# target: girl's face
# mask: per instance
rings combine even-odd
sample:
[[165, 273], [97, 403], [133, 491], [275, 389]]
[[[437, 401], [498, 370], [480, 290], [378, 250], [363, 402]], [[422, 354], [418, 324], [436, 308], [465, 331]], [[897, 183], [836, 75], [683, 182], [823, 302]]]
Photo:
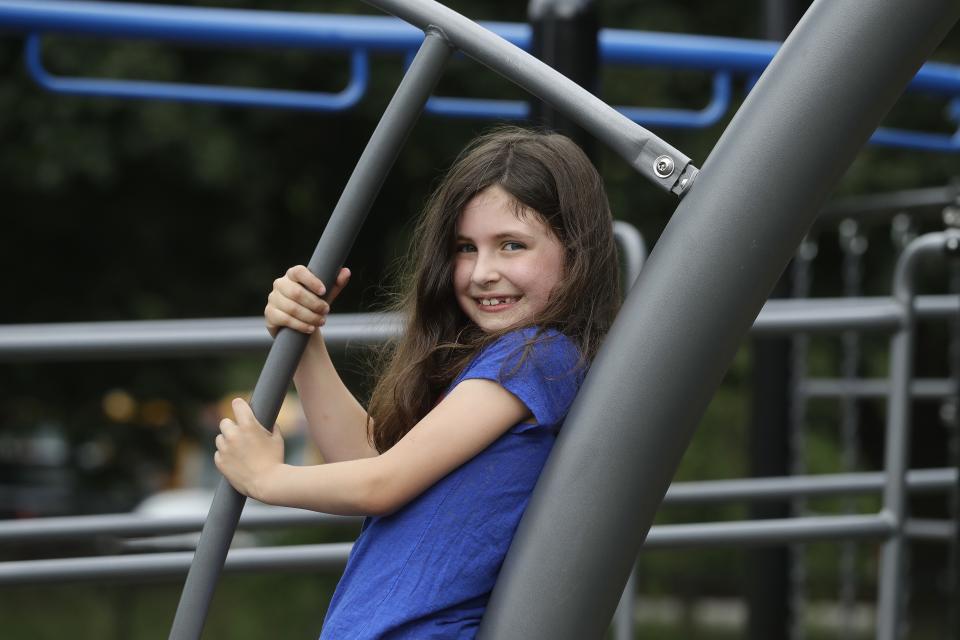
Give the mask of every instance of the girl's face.
[[546, 307], [552, 293], [562, 278], [564, 252], [559, 240], [534, 211], [518, 218], [514, 198], [495, 184], [480, 192], [467, 203], [457, 221], [453, 276], [454, 290], [459, 306], [467, 316], [485, 332], [496, 331], [534, 318]]

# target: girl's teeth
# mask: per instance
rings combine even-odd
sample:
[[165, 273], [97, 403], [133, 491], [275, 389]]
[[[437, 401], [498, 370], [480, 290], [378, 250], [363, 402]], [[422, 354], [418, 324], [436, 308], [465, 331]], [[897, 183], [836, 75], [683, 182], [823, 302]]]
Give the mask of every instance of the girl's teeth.
[[510, 303], [515, 302], [515, 298], [492, 298], [490, 299], [481, 299], [480, 304], [484, 306], [497, 306], [495, 305]]

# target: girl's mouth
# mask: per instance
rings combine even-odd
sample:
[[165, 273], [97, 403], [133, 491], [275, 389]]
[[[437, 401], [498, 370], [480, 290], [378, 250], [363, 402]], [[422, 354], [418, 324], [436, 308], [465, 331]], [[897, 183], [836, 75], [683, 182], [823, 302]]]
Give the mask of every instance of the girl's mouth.
[[499, 297], [493, 297], [477, 298], [476, 300], [480, 309], [485, 312], [493, 312], [505, 310], [513, 305], [519, 300], [519, 296], [501, 296]]

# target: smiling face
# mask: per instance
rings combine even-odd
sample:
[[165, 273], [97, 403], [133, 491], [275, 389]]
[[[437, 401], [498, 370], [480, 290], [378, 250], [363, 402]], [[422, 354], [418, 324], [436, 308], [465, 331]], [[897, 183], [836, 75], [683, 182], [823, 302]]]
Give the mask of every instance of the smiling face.
[[487, 333], [534, 320], [547, 305], [563, 274], [563, 248], [556, 236], [534, 211], [518, 216], [516, 201], [499, 186], [495, 185], [482, 190], [467, 203], [456, 222], [456, 240], [453, 269], [453, 285], [458, 304], [468, 318]]

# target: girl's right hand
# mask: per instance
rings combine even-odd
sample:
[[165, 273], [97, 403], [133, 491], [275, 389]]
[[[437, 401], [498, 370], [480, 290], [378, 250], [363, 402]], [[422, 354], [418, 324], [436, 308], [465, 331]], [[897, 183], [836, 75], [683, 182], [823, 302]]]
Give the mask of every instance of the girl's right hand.
[[271, 336], [275, 337], [280, 328], [286, 327], [308, 334], [313, 334], [317, 327], [323, 326], [330, 311], [330, 305], [347, 283], [351, 275], [349, 269], [342, 268], [337, 277], [335, 285], [327, 295], [325, 285], [302, 264], [289, 268], [284, 275], [275, 280], [264, 311], [266, 326]]

